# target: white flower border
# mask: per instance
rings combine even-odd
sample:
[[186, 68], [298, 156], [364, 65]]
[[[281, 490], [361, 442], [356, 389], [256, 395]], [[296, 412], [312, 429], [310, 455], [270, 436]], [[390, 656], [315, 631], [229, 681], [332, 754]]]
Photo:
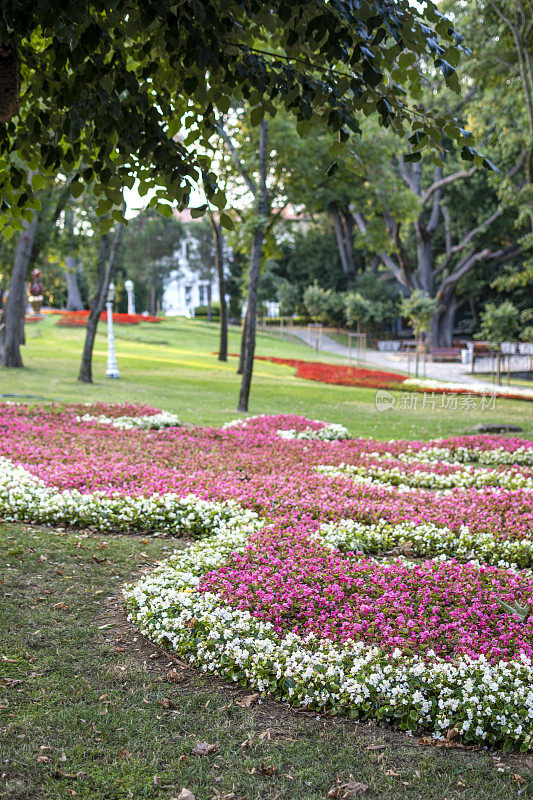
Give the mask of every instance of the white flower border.
[[287, 441], [296, 440], [323, 441], [340, 441], [351, 438], [351, 436], [346, 427], [337, 423], [327, 423], [320, 420], [312, 420], [315, 422], [321, 422], [324, 426], [318, 429], [308, 428], [298, 431], [294, 429], [278, 430], [276, 434]]
[[124, 588], [128, 619], [136, 624], [144, 634], [162, 645], [172, 647], [179, 655], [205, 672], [215, 673], [308, 709], [338, 713], [347, 711], [353, 718], [376, 719], [394, 723], [404, 730], [428, 729], [441, 738], [452, 727], [468, 741], [478, 740], [488, 744], [503, 742], [505, 747], [531, 748], [533, 740], [533, 663], [525, 657], [491, 665], [484, 657], [475, 660], [463, 656], [448, 662], [430, 653], [428, 662], [415, 655], [409, 657], [397, 649], [391, 655], [360, 642], [349, 641], [340, 646], [311, 635], [305, 638], [291, 633], [279, 637], [270, 623], [258, 620], [247, 612], [232, 608], [216, 594], [196, 591], [201, 576], [226, 560], [230, 552], [244, 550], [251, 529], [247, 526], [237, 527], [194, 544], [184, 553], [173, 556], [135, 584]]
[[179, 427], [181, 424], [179, 417], [171, 412], [162, 411], [152, 415], [134, 416], [108, 417], [104, 415], [94, 416], [88, 413], [76, 417], [76, 422], [94, 422], [98, 424], [110, 425], [118, 429], [127, 430], [141, 429], [146, 430], [152, 429], [153, 430], [171, 427]]
[[406, 463], [417, 462], [426, 462], [432, 464], [477, 464], [497, 466], [513, 465], [520, 466], [533, 466], [533, 447], [519, 447], [512, 451], [501, 448], [482, 449], [478, 448], [460, 447], [453, 451], [449, 448], [436, 446], [429, 446], [416, 450], [408, 449], [403, 452], [395, 453], [388, 451], [367, 453], [367, 456], [380, 459], [388, 457], [395, 458]]
[[377, 465], [358, 465], [342, 463], [338, 465], [325, 465], [316, 467], [317, 471], [330, 477], [348, 477], [357, 481], [375, 485], [392, 486], [404, 489], [446, 490], [454, 488], [467, 488], [482, 489], [488, 487], [502, 488], [509, 490], [533, 490], [533, 477], [522, 474], [512, 469], [500, 471], [484, 467], [466, 466], [454, 473], [442, 474], [424, 470], [415, 470], [411, 472], [405, 472], [397, 467], [384, 467]]
[[244, 509], [234, 501], [206, 501], [193, 494], [182, 497], [173, 493], [153, 494], [147, 497], [134, 497], [117, 493], [110, 495], [98, 491], [85, 493], [77, 490], [62, 490], [48, 485], [23, 467], [15, 464], [8, 459], [0, 458], [0, 514], [6, 521], [29, 522], [76, 527], [94, 526], [101, 531], [149, 531], [156, 534], [203, 536], [217, 531], [221, 526], [245, 524], [252, 527], [258, 524], [259, 517], [255, 512]]
[[410, 377], [403, 381], [401, 387], [409, 387], [426, 389], [455, 391], [466, 392], [472, 395], [491, 397], [493, 395], [504, 397], [510, 397], [510, 399], [521, 399], [518, 396], [529, 399], [533, 399], [533, 390], [527, 388], [515, 386], [511, 387], [503, 387], [495, 385], [486, 388], [478, 387], [474, 384], [448, 381], [444, 382], [435, 379]]
[[344, 552], [352, 550], [372, 554], [381, 554], [397, 549], [410, 556], [430, 558], [444, 555], [462, 561], [476, 561], [508, 569], [533, 567], [533, 541], [527, 540], [498, 539], [491, 533], [474, 533], [466, 526], [462, 526], [459, 533], [453, 532], [447, 527], [440, 527], [432, 523], [419, 524], [409, 521], [403, 521], [396, 524], [383, 520], [370, 524], [360, 523], [350, 519], [344, 519], [337, 522], [325, 523], [318, 528], [317, 535], [332, 548], [337, 548]]

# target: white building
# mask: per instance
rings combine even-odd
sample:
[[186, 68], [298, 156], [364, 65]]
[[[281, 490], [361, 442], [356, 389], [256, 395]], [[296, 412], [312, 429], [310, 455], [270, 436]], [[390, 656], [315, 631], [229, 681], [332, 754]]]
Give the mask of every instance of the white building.
[[207, 305], [210, 291], [211, 295], [211, 303], [219, 303], [218, 283], [215, 272], [212, 281], [202, 279], [190, 269], [188, 258], [191, 248], [197, 244], [192, 237], [187, 236], [181, 245], [176, 257], [179, 266], [171, 273], [164, 286], [162, 302], [162, 311], [167, 316], [178, 316], [193, 317], [195, 308], [200, 305]]

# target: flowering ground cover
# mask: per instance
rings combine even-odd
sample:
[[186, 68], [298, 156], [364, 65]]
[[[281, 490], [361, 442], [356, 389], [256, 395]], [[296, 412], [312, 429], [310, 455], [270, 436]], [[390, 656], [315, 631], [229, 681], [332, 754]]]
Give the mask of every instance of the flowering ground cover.
[[336, 385], [363, 387], [386, 390], [400, 390], [435, 395], [444, 395], [482, 397], [498, 396], [518, 400], [533, 401], [533, 391], [525, 389], [514, 390], [508, 387], [495, 385], [486, 390], [481, 390], [469, 383], [443, 382], [422, 378], [413, 378], [394, 372], [298, 359], [256, 355], [255, 359], [259, 361], [269, 361], [273, 363], [294, 367], [298, 378]]
[[[407, 730], [427, 729], [444, 738], [451, 728], [466, 739], [529, 749], [533, 740], [532, 639], [533, 491], [525, 485], [517, 488], [457, 486], [445, 491], [403, 489], [388, 482], [356, 483], [344, 465], [369, 470], [378, 463], [392, 463], [406, 475], [464, 476], [465, 470], [529, 476], [533, 443], [519, 439], [481, 436], [422, 442], [338, 438], [324, 433], [325, 423], [295, 415], [261, 416], [221, 428], [178, 427], [150, 430], [137, 426], [123, 429], [99, 420], [154, 417], [158, 410], [148, 406], [20, 406], [3, 404], [0, 408], [0, 513], [4, 518], [108, 529], [199, 536], [199, 541], [126, 590], [129, 613], [143, 631], [207, 671], [216, 672], [307, 707], [390, 721]], [[446, 453], [446, 464], [439, 466], [439, 453]], [[334, 468], [333, 476], [319, 469]]]
[[[59, 317], [55, 324], [59, 326], [68, 327], [86, 327], [89, 315], [89, 311], [85, 310], [79, 311], [71, 311], [67, 312], [54, 310], [46, 313], [58, 314]], [[117, 324], [138, 324], [144, 322], [159, 322], [164, 318], [159, 316], [113, 312], [113, 322]], [[101, 314], [99, 319], [104, 322], [107, 321], [107, 312], [105, 309]]]

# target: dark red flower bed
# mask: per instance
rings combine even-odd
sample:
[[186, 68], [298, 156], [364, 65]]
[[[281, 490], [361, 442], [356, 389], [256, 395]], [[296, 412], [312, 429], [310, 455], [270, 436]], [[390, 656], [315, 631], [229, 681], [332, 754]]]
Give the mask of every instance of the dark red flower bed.
[[278, 364], [290, 366], [296, 368], [296, 376], [300, 378], [330, 384], [362, 387], [380, 389], [387, 389], [398, 388], [407, 377], [394, 373], [355, 367], [294, 359], [264, 356], [255, 356], [255, 360], [267, 361]]
[[[56, 323], [56, 325], [67, 327], [86, 327], [89, 314], [89, 310], [71, 312], [57, 311], [55, 310], [51, 313], [59, 314], [60, 318]], [[138, 324], [142, 322], [159, 322], [164, 318], [156, 316], [136, 314], [131, 315], [126, 313], [113, 313], [113, 322], [117, 324]], [[107, 321], [107, 312], [103, 311], [100, 317], [100, 321]]]
[[295, 367], [297, 377], [309, 380], [338, 385], [357, 386], [371, 388], [388, 389], [398, 387], [406, 378], [399, 374], [349, 366], [307, 361], [296, 359], [286, 359], [274, 357], [257, 356], [257, 359]]

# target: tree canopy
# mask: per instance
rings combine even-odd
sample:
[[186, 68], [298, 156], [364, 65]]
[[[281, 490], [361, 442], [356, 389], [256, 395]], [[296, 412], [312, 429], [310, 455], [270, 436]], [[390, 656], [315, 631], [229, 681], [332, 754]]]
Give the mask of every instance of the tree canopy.
[[8, 91], [0, 125], [0, 168], [2, 176], [2, 202], [0, 208], [5, 233], [22, 224], [20, 216], [30, 221], [44, 173], [77, 172], [70, 188], [74, 196], [81, 194], [86, 184], [93, 184], [99, 197], [103, 231], [121, 217], [122, 189], [139, 179], [141, 192], [156, 190], [151, 203], [161, 211], [169, 210], [164, 201], [189, 202], [192, 185], [203, 180], [210, 203], [222, 208], [225, 202], [204, 147], [216, 129], [217, 112], [225, 113], [235, 99], [248, 103], [254, 125], [281, 104], [297, 118], [302, 133], [318, 122], [327, 126], [343, 140], [359, 128], [360, 113], [377, 115], [380, 123], [400, 133], [409, 132], [416, 147], [442, 148], [442, 129], [461, 139], [461, 128], [440, 111], [427, 112], [419, 102], [423, 70], [441, 70], [452, 88], [460, 90], [455, 68], [460, 59], [461, 38], [433, 2], [425, 2], [423, 15], [406, 0], [338, 0], [328, 4], [313, 0], [274, 0], [266, 4], [259, 0], [122, 0], [4, 0], [0, 14], [0, 41], [10, 67], [3, 75], [16, 83], [12, 61], [21, 60], [21, 103], [15, 114]]

